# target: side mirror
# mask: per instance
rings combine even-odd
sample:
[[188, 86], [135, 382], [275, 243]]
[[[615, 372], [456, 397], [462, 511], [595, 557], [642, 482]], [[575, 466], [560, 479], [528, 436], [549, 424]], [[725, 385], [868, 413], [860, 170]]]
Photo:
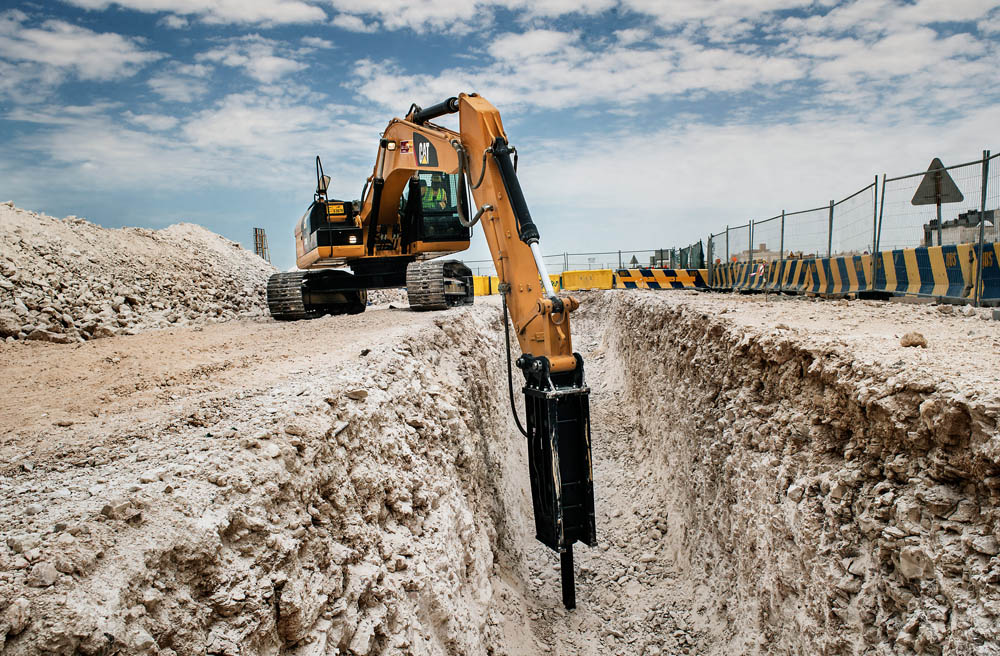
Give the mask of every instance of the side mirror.
[[322, 175], [318, 183], [317, 193], [323, 194], [325, 195], [328, 189], [331, 177], [327, 175]]

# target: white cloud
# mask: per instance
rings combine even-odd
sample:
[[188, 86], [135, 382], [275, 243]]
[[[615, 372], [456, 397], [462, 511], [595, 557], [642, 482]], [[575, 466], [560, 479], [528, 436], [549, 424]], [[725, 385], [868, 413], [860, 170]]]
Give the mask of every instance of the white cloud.
[[984, 19], [978, 22], [977, 27], [982, 34], [989, 35], [993, 35], [1000, 34], [1000, 12], [995, 12], [993, 16]]
[[376, 20], [368, 23], [358, 16], [344, 13], [339, 13], [332, 21], [333, 25], [349, 31], [361, 33], [373, 33], [379, 28], [379, 24]]
[[249, 35], [232, 41], [228, 45], [201, 53], [196, 56], [197, 61], [208, 61], [243, 69], [246, 74], [262, 83], [271, 83], [289, 74], [305, 69], [308, 65], [287, 57], [279, 56], [276, 52], [279, 46], [279, 42], [254, 35]]
[[330, 4], [340, 13], [333, 23], [346, 29], [351, 29], [350, 25], [357, 25], [357, 22], [344, 18], [337, 22], [337, 18], [348, 15], [374, 18], [387, 30], [411, 29], [423, 31], [428, 30], [442, 31], [457, 28], [462, 29], [475, 22], [478, 17], [482, 17], [483, 11], [476, 3], [466, 0], [401, 0], [391, 3], [374, 3], [369, 0], [330, 0]]
[[179, 119], [173, 116], [158, 114], [135, 114], [130, 111], [124, 113], [124, 118], [131, 123], [145, 127], [155, 131], [163, 131], [172, 129], [179, 123]]
[[113, 5], [146, 13], [167, 12], [180, 16], [195, 16], [205, 23], [224, 24], [260, 24], [265, 25], [322, 22], [326, 20], [326, 13], [320, 8], [311, 3], [300, 0], [63, 0], [63, 2], [91, 10], [104, 10]]
[[549, 30], [535, 30], [526, 33], [498, 35], [488, 50], [495, 59], [472, 67], [447, 69], [436, 73], [417, 74], [401, 69], [394, 63], [363, 60], [356, 64], [354, 87], [365, 96], [384, 105], [394, 106], [411, 99], [423, 105], [461, 90], [477, 91], [503, 105], [525, 105], [553, 109], [601, 105], [605, 103], [630, 104], [655, 98], [676, 97], [693, 93], [749, 90], [756, 85], [771, 85], [802, 78], [805, 74], [803, 66], [792, 58], [779, 55], [749, 54], [708, 47], [678, 37], [662, 40], [653, 47], [624, 45], [620, 42], [583, 44], [576, 35]]
[[553, 30], [537, 29], [526, 32], [501, 34], [495, 37], [488, 46], [488, 51], [497, 60], [514, 60], [552, 54], [565, 49], [578, 39], [578, 35], [573, 33], [566, 33]]
[[189, 116], [121, 111], [121, 105], [63, 106], [51, 105], [13, 109], [4, 116], [10, 120], [34, 123], [37, 129], [21, 132], [4, 144], [8, 153], [21, 152], [31, 155], [31, 169], [44, 179], [70, 179], [75, 189], [126, 190], [155, 179], [159, 190], [209, 189], [220, 186], [288, 191], [302, 186], [304, 199], [309, 195], [311, 159], [317, 154], [327, 156], [327, 168], [350, 188], [359, 191], [383, 124], [372, 123], [355, 108], [290, 101], [283, 97], [249, 94], [232, 94]]
[[74, 77], [84, 80], [113, 80], [132, 76], [145, 65], [165, 57], [162, 53], [144, 50], [135, 39], [112, 33], [100, 33], [59, 20], [47, 20], [38, 27], [26, 27], [27, 16], [20, 11], [0, 13], [0, 57], [10, 61], [41, 65], [59, 71], [61, 75]]
[[630, 28], [615, 31], [614, 34], [621, 45], [626, 46], [649, 39], [653, 35], [649, 30], [641, 28]]
[[331, 41], [315, 37], [306, 36], [301, 38], [301, 42], [306, 46], [310, 48], [321, 49], [332, 49], [337, 46]]
[[19, 104], [29, 104], [41, 101], [49, 97], [53, 90], [62, 80], [64, 76], [62, 71], [52, 67], [30, 62], [11, 63], [0, 60], [0, 97], [6, 97]]
[[173, 14], [167, 14], [158, 21], [158, 24], [173, 29], [182, 29], [189, 26], [189, 22], [186, 17]]
[[[332, 22], [339, 27], [358, 32], [371, 32], [379, 23], [387, 30], [411, 29], [420, 32], [435, 31], [465, 34], [474, 30], [487, 28], [493, 23], [495, 11], [499, 9], [513, 11], [521, 21], [530, 21], [537, 18], [552, 18], [572, 14], [596, 14], [616, 6], [618, 0], [549, 0], [542, 2], [527, 0], [401, 0], [390, 3], [375, 3], [368, 0], [327, 0], [339, 13]], [[362, 18], [371, 18], [374, 22], [367, 22]]]
[[193, 145], [202, 148], [222, 148], [246, 150], [261, 153], [275, 153], [276, 145], [294, 141], [293, 136], [310, 134], [314, 126], [322, 120], [322, 110], [305, 105], [293, 106], [276, 99], [261, 98], [255, 94], [237, 94], [228, 96], [212, 108], [201, 111], [193, 115], [182, 128], [184, 134]]
[[760, 19], [767, 13], [783, 10], [808, 7], [813, 4], [813, 0], [702, 0], [695, 2], [664, 2], [660, 0], [622, 0], [622, 7], [653, 18], [662, 25], [670, 26], [707, 21], [721, 18], [727, 20]]
[[165, 69], [151, 76], [147, 81], [147, 85], [156, 93], [165, 100], [176, 102], [188, 103], [205, 96], [209, 91], [209, 85], [206, 79], [212, 71], [212, 67], [204, 64], [185, 64], [173, 63]]
[[[570, 14], [576, 14], [593, 15], [612, 8], [618, 5], [618, 0], [547, 0], [541, 3], [534, 0], [496, 0], [495, 5], [518, 13], [527, 18], [538, 17], [552, 18]], [[485, 5], [489, 3], [481, 3]]]

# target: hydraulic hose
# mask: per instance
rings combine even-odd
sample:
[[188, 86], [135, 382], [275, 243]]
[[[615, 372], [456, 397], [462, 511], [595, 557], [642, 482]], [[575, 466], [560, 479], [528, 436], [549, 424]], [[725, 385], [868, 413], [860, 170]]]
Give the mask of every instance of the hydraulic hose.
[[503, 300], [504, 322], [506, 347], [507, 369], [509, 396], [512, 413], [516, 424], [519, 430], [526, 438], [529, 437], [518, 416], [514, 395], [512, 378], [511, 351], [508, 311], [506, 299], [506, 293], [502, 294]]
[[[484, 179], [485, 172], [486, 166], [486, 161], [487, 155], [492, 153], [493, 151], [492, 147], [487, 147], [484, 151], [482, 157], [481, 170], [478, 181], [473, 185], [471, 187], [472, 190], [478, 189], [481, 185]], [[471, 175], [471, 168], [470, 173]]]

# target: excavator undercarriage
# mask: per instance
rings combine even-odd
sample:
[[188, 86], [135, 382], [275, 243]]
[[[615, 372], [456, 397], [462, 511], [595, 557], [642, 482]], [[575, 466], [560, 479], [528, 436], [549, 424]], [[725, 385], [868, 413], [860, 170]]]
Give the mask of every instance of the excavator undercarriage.
[[[472, 271], [458, 260], [405, 261], [393, 263], [390, 267], [377, 267], [369, 260], [355, 265], [354, 273], [341, 269], [324, 269], [279, 273], [271, 275], [267, 287], [267, 301], [271, 316], [279, 320], [313, 319], [325, 315], [357, 314], [365, 311], [369, 289], [405, 287], [410, 308], [414, 310], [441, 310], [462, 305], [472, 305], [474, 300]], [[405, 264], [405, 269], [399, 272], [400, 264]]]

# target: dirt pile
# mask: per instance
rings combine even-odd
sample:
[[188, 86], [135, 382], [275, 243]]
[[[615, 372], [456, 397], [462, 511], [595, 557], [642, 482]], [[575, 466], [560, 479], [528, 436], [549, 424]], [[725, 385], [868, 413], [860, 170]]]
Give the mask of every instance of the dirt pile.
[[[906, 654], [995, 654], [1000, 636], [1000, 475], [1000, 379], [995, 365], [1000, 329], [981, 313], [947, 317], [935, 309], [860, 302], [839, 304], [801, 300], [631, 293], [607, 295], [592, 308], [607, 313], [609, 355], [620, 363], [618, 372], [639, 423], [633, 446], [640, 467], [648, 468], [652, 516], [666, 517], [667, 559], [679, 567], [695, 604], [704, 607], [712, 653]], [[902, 347], [900, 335], [917, 328], [928, 336], [926, 350]]]
[[74, 216], [59, 219], [19, 209], [8, 202], [0, 204], [0, 339], [26, 339], [65, 343], [188, 323], [231, 319], [240, 315], [266, 312], [265, 291], [266, 279], [275, 269], [235, 243], [193, 224], [178, 224], [159, 231], [138, 228], [106, 229]]

